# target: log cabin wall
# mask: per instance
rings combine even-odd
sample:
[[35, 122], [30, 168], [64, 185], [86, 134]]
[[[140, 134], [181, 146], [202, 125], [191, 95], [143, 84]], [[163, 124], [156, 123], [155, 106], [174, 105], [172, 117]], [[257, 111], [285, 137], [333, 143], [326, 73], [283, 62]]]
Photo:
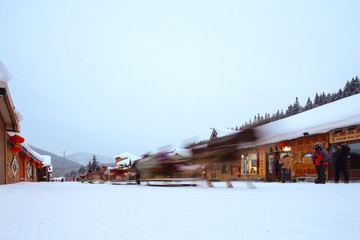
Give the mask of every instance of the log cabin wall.
[[[292, 171], [292, 177], [317, 177], [316, 170], [311, 157], [314, 152], [314, 144], [317, 142], [321, 142], [324, 150], [329, 151], [329, 138], [328, 134], [323, 134], [319, 135], [301, 138], [288, 142], [291, 149], [290, 153], [294, 155], [294, 163]], [[328, 171], [326, 171], [326, 175], [328, 175]]]
[[7, 171], [6, 178], [7, 176], [6, 183], [8, 184], [20, 182], [20, 159], [18, 154], [17, 156], [9, 149], [11, 149], [11, 145], [7, 144], [7, 157], [6, 159], [7, 169], [6, 173]]

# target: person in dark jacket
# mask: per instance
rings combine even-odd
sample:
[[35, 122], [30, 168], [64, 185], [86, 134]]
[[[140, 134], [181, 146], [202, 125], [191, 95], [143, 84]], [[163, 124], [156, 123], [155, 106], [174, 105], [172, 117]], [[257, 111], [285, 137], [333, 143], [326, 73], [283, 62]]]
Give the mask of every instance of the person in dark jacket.
[[333, 157], [335, 168], [335, 183], [339, 183], [340, 171], [342, 172], [344, 177], [345, 183], [349, 183], [349, 177], [347, 169], [347, 162], [349, 153], [351, 149], [346, 145], [348, 144], [344, 143], [342, 144], [337, 144], [336, 148], [336, 152], [334, 152]]
[[322, 144], [319, 142], [318, 142], [314, 144], [315, 151], [312, 157], [313, 162], [315, 166], [318, 177], [315, 181], [315, 183], [318, 183], [325, 184], [326, 178], [326, 173], [325, 175], [326, 169], [326, 164], [330, 157], [327, 151], [323, 149], [322, 148]]

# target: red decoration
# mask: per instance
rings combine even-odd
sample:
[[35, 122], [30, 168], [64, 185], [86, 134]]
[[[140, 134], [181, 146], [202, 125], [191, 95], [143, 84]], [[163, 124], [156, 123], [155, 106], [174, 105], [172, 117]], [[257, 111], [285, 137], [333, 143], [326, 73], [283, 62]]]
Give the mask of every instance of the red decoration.
[[285, 147], [288, 146], [288, 143], [284, 142], [283, 142], [279, 143], [280, 148], [281, 147]]
[[35, 164], [37, 161], [33, 159], [32, 160], [31, 158], [30, 163]]
[[18, 143], [19, 143], [19, 144], [24, 142], [25, 140], [24, 138], [16, 134], [16, 135], [10, 137], [10, 141], [15, 144]]
[[22, 159], [27, 160], [29, 160], [31, 158], [28, 154], [24, 154], [23, 156], [22, 154]]
[[15, 146], [16, 147], [12, 147], [10, 150], [15, 153], [13, 154], [15, 155], [19, 155], [17, 154], [23, 150], [19, 147]]
[[13, 144], [14, 142], [14, 147], [11, 148], [11, 151], [14, 152], [15, 155], [18, 155], [19, 152], [21, 152], [20, 143], [22, 143], [26, 140], [20, 136], [16, 134], [16, 135], [10, 137], [10, 140]]

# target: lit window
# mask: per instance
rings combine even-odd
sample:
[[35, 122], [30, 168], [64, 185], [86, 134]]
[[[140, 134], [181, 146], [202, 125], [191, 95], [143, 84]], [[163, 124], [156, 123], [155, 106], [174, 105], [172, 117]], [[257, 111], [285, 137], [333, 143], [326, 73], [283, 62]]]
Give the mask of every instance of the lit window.
[[251, 153], [253, 154], [248, 154], [242, 155], [241, 164], [241, 173], [245, 175], [250, 174], [257, 174], [257, 154], [255, 153]]

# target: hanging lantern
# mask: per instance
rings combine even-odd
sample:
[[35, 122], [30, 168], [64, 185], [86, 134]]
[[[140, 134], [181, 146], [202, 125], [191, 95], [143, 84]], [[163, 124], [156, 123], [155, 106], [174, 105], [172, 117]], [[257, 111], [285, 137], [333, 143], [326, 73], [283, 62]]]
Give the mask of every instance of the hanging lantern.
[[31, 159], [30, 162], [31, 164], [35, 164], [37, 161], [33, 159]]
[[20, 136], [16, 134], [16, 135], [10, 137], [10, 141], [14, 144], [14, 147], [11, 148], [11, 151], [14, 152], [15, 155], [18, 155], [19, 152], [21, 152], [20, 143], [22, 143], [26, 140]]
[[26, 161], [30, 159], [31, 157], [27, 154], [25, 154], [21, 156], [22, 159]]
[[15, 144], [18, 143], [19, 143], [19, 144], [24, 142], [25, 140], [24, 138], [16, 134], [16, 135], [10, 137], [10, 141]]
[[279, 143], [280, 148], [281, 147], [285, 147], [288, 146], [288, 143], [284, 142], [283, 142]]
[[14, 145], [15, 146], [10, 149], [14, 154], [15, 155], [17, 156], [20, 151], [21, 153], [22, 149], [20, 148], [20, 144], [19, 143], [15, 143]]

